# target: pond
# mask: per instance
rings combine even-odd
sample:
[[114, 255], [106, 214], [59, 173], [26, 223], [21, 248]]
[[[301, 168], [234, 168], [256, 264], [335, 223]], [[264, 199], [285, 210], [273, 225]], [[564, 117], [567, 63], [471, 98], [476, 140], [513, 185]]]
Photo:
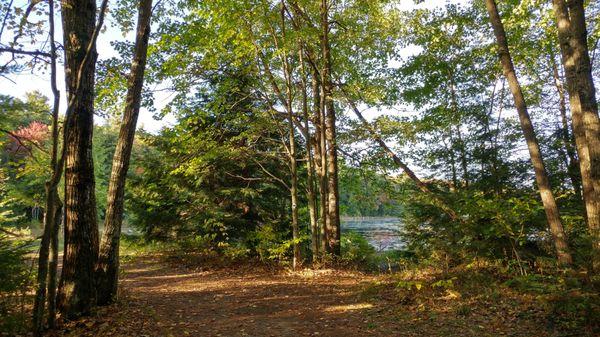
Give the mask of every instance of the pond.
[[400, 232], [401, 224], [399, 218], [371, 217], [341, 217], [341, 227], [342, 233], [349, 231], [357, 232], [367, 239], [368, 242], [378, 251], [382, 251], [395, 250], [404, 248], [404, 244], [400, 237]]

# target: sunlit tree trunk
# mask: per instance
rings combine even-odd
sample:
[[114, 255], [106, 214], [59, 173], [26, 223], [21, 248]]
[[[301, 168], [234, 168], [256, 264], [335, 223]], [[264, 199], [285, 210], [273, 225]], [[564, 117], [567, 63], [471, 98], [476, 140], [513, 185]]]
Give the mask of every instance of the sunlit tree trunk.
[[570, 107], [577, 149], [579, 154], [580, 168], [583, 184], [588, 224], [593, 243], [594, 256], [592, 260], [598, 265], [600, 260], [600, 122], [591, 65], [587, 43], [587, 30], [586, 26], [583, 0], [553, 0], [553, 6], [557, 27], [563, 66], [565, 71], [566, 87], [569, 97]]
[[572, 261], [565, 232], [561, 222], [559, 211], [551, 188], [539, 146], [531, 120], [528, 113], [524, 97], [516, 75], [509, 49], [505, 31], [494, 0], [486, 0], [486, 5], [497, 43], [499, 57], [501, 62], [504, 74], [507, 79], [519, 117], [521, 125], [530, 155], [542, 201], [553, 239], [559, 264], [564, 265], [570, 265]]
[[331, 68], [332, 70], [329, 37], [329, 4], [328, 0], [322, 0], [320, 12], [321, 16], [321, 43], [322, 59], [321, 82], [322, 87], [321, 94], [321, 100], [325, 102], [320, 106], [324, 107], [325, 114], [325, 130], [327, 161], [327, 173], [328, 205], [326, 229], [328, 252], [340, 256], [340, 229], [339, 206], [338, 176], [337, 155], [336, 128], [336, 116], [332, 94]]
[[102, 305], [111, 303], [118, 296], [119, 252], [119, 244], [123, 217], [125, 184], [132, 150], [140, 107], [142, 89], [147, 56], [148, 41], [150, 33], [150, 21], [152, 9], [152, 0], [143, 0], [139, 3], [137, 28], [133, 59], [129, 77], [126, 104], [124, 112], [112, 165], [112, 170], [108, 190], [106, 215], [97, 268], [97, 274], [98, 304]]
[[[69, 319], [89, 314], [96, 298], [96, 290], [94, 270], [98, 253], [98, 233], [96, 207], [94, 170], [92, 153], [95, 67], [97, 56], [95, 45], [95, 40], [99, 31], [96, 26], [96, 0], [66, 0], [62, 3], [62, 11], [64, 38], [66, 83], [68, 90], [68, 114], [65, 125], [65, 214], [66, 218], [64, 231], [65, 243], [63, 264], [57, 299], [57, 305], [64, 317]], [[104, 1], [100, 13], [104, 12], [106, 1]], [[103, 14], [100, 17], [98, 28], [102, 24]]]

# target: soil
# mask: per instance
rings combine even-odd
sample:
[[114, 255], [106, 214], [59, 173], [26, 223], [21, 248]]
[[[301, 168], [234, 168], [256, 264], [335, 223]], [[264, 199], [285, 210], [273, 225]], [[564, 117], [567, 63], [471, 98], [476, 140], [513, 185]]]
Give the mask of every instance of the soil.
[[52, 336], [281, 336], [521, 336], [556, 336], [560, 335], [545, 324], [538, 309], [523, 299], [518, 302], [507, 300], [493, 303], [477, 302], [448, 295], [425, 301], [399, 295], [390, 285], [390, 277], [364, 274], [359, 272], [327, 269], [292, 272], [247, 264], [218, 268], [193, 268], [181, 266], [157, 257], [142, 257], [125, 264], [119, 301], [114, 305], [99, 308], [92, 316], [76, 322], [64, 323], [61, 331], [55, 331]]

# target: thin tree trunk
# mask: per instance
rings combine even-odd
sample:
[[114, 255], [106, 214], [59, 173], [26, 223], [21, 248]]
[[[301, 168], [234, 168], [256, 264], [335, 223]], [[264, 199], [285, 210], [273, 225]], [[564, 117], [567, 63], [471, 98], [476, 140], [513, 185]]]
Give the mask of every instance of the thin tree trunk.
[[[460, 156], [461, 166], [463, 173], [463, 177], [465, 185], [465, 189], [469, 187], [469, 181], [468, 164], [465, 146], [462, 135], [462, 132], [460, 128], [460, 122], [454, 124], [456, 132], [458, 139], [458, 143], [460, 152]], [[460, 114], [454, 81], [454, 77], [451, 71], [449, 75], [450, 79], [450, 85], [451, 103], [454, 114], [460, 120]]]
[[65, 318], [70, 319], [89, 314], [96, 300], [95, 269], [98, 253], [98, 231], [96, 209], [94, 168], [92, 154], [95, 64], [97, 57], [95, 42], [103, 22], [107, 1], [103, 1], [98, 22], [96, 26], [96, 0], [63, 0], [62, 6], [65, 58], [65, 70], [69, 104], [65, 124], [65, 214], [66, 218], [64, 232], [65, 242], [63, 265], [57, 299], [57, 306]]
[[[561, 139], [563, 143], [567, 157], [567, 171], [576, 195], [580, 199], [582, 198], [581, 187], [582, 181], [578, 167], [580, 166], [576, 154], [576, 150], [573, 145], [573, 139], [569, 131], [570, 129], [567, 116], [566, 97], [563, 84], [560, 77], [558, 68], [553, 52], [550, 55], [554, 81], [557, 92], [559, 96], [559, 110], [562, 128], [561, 128], [560, 133]], [[587, 179], [589, 183], [589, 178]]]
[[460, 219], [451, 207], [438, 195], [431, 190], [388, 146], [373, 128], [369, 122], [367, 121], [359, 110], [355, 103], [344, 90], [343, 88], [340, 88], [348, 103], [355, 114], [368, 131], [371, 137], [384, 151], [394, 162], [416, 185], [422, 192], [428, 195], [432, 198], [432, 204], [444, 211], [453, 221], [460, 221]]
[[[588, 218], [589, 231], [592, 238], [594, 255], [592, 259], [596, 265], [600, 262], [600, 122], [591, 65], [587, 43], [587, 32], [584, 9], [584, 2], [580, 0], [572, 0], [567, 2], [563, 0], [553, 0], [553, 4], [566, 81], [566, 87], [568, 91], [574, 131], [580, 163], [580, 167], [584, 191], [584, 196]], [[589, 182], [587, 181], [589, 169]]]
[[337, 153], [336, 130], [336, 116], [332, 94], [331, 68], [332, 70], [329, 37], [329, 0], [322, 0], [320, 12], [321, 16], [321, 43], [322, 59], [321, 86], [322, 84], [321, 99], [324, 103], [321, 106], [325, 108], [325, 129], [327, 160], [327, 183], [328, 195], [327, 222], [326, 226], [327, 238], [328, 252], [338, 256], [341, 254], [340, 247], [340, 229], [339, 206], [338, 176]]
[[298, 201], [298, 179], [297, 172], [296, 149], [296, 145], [294, 127], [293, 117], [291, 112], [288, 112], [289, 132], [289, 143], [290, 141], [289, 153], [291, 181], [290, 187], [292, 220], [293, 257], [293, 269], [296, 270], [301, 261], [299, 238]]
[[111, 303], [117, 298], [118, 292], [119, 262], [119, 246], [123, 215], [125, 186], [140, 108], [142, 88], [147, 57], [148, 41], [150, 33], [150, 21], [152, 9], [152, 0], [141, 0], [139, 4], [135, 46], [133, 59], [129, 77], [126, 103], [115, 153], [113, 159], [111, 177], [109, 183], [106, 214], [100, 252], [96, 270], [97, 274], [98, 305], [103, 305]]
[[[48, 305], [49, 313], [48, 322], [50, 327], [54, 327], [55, 315], [56, 287], [56, 259], [54, 252], [56, 248], [55, 240], [58, 227], [57, 214], [61, 214], [61, 202], [57, 190], [61, 175], [57, 173], [59, 133], [58, 121], [59, 117], [60, 94], [58, 90], [56, 78], [57, 72], [57, 61], [56, 46], [54, 38], [55, 27], [54, 22], [54, 0], [49, 0], [49, 29], [50, 57], [50, 73], [51, 87], [53, 94], [52, 129], [52, 142], [50, 166], [51, 177], [46, 183], [46, 201], [44, 221], [44, 230], [40, 246], [38, 261], [37, 286], [34, 303], [32, 328], [34, 336], [41, 336], [43, 332], [44, 309], [46, 300], [46, 292], [48, 292]], [[48, 261], [50, 245], [52, 245], [52, 262], [49, 267]]]
[[[62, 202], [58, 199], [51, 238], [51, 251], [49, 263], [48, 286], [48, 327], [51, 329], [55, 328], [56, 324], [56, 299], [57, 285], [58, 259], [59, 261], [58, 251], [60, 226], [63, 216], [63, 207]], [[57, 193], [55, 198], [59, 198]]]
[[313, 71], [312, 82], [312, 88], [314, 104], [315, 134], [315, 156], [314, 161], [318, 177], [319, 197], [319, 241], [320, 245], [319, 249], [321, 256], [327, 253], [327, 235], [326, 231], [327, 219], [327, 184], [326, 157], [325, 129], [323, 112], [321, 103], [322, 103], [320, 92], [321, 88], [319, 77], [316, 71]]
[[562, 225], [558, 209], [549, 181], [533, 126], [530, 118], [522, 91], [515, 72], [511, 56], [509, 50], [505, 31], [494, 0], [486, 0], [486, 5], [497, 42], [499, 56], [505, 77], [506, 77], [515, 102], [524, 136], [528, 147], [543, 205], [545, 210], [551, 233], [553, 237], [559, 264], [564, 265], [568, 265], [572, 264], [572, 259], [570, 254], [566, 235]]
[[299, 49], [299, 58], [301, 73], [302, 106], [305, 125], [304, 132], [304, 137], [306, 141], [307, 182], [307, 194], [311, 235], [311, 242], [312, 260], [314, 263], [319, 254], [319, 236], [317, 219], [314, 175], [314, 164], [312, 152], [312, 137], [310, 133], [309, 122], [309, 114], [307, 89], [307, 76], [304, 65], [303, 52], [302, 48]]

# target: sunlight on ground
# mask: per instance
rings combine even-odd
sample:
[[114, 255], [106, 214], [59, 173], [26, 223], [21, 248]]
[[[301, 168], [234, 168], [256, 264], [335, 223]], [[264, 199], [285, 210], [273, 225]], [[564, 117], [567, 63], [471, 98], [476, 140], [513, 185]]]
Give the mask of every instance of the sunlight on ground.
[[324, 311], [329, 312], [343, 312], [359, 310], [364, 309], [368, 309], [373, 307], [373, 304], [367, 303], [356, 303], [354, 304], [340, 305], [328, 307], [329, 308], [324, 309]]

